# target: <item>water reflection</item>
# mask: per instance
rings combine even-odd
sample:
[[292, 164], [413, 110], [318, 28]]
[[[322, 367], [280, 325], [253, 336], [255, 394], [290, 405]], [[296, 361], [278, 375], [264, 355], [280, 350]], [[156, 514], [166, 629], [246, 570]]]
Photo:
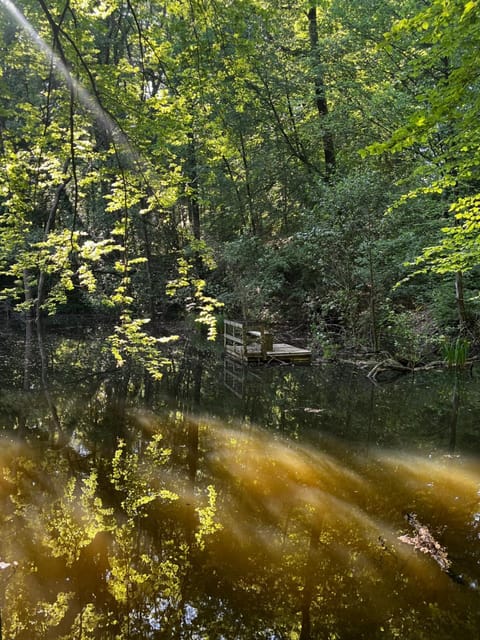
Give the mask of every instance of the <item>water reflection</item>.
[[[322, 451], [288, 441], [252, 427], [227, 428], [209, 419], [131, 411], [127, 417], [131, 444], [120, 440], [110, 456], [93, 454], [89, 440], [59, 448], [4, 439], [1, 448], [1, 561], [17, 567], [4, 580], [3, 621], [5, 637], [26, 638], [95, 638], [204, 637], [391, 638], [449, 637], [452, 623], [462, 636], [474, 638], [479, 631], [478, 590], [454, 582], [430, 557], [420, 555], [397, 539], [407, 529], [402, 512], [413, 508], [443, 541], [457, 573], [464, 575], [467, 585], [475, 586], [480, 578], [478, 525], [480, 474], [473, 462], [458, 458], [426, 459], [409, 455], [379, 454], [367, 459], [357, 454], [346, 455], [337, 441], [329, 441]], [[192, 485], [192, 424], [196, 424], [196, 478]]]
[[[444, 638], [477, 638], [480, 633], [479, 593], [480, 567], [480, 471], [476, 457], [450, 451], [452, 409], [459, 453], [473, 437], [475, 415], [454, 398], [449, 378], [426, 379], [424, 403], [417, 395], [418, 380], [396, 388], [397, 402], [403, 402], [403, 416], [390, 414], [394, 402], [386, 389], [374, 388], [350, 371], [339, 375], [329, 386], [329, 372], [284, 370], [246, 372], [246, 391], [240, 399], [223, 388], [223, 369], [201, 356], [180, 364], [163, 384], [152, 388], [139, 370], [114, 371], [104, 359], [96, 368], [103, 375], [92, 375], [93, 346], [65, 341], [51, 351], [49, 380], [60, 423], [49, 419], [49, 405], [40, 389], [25, 395], [19, 368], [20, 391], [5, 383], [0, 396], [0, 420], [4, 436], [0, 444], [0, 600], [4, 638], [107, 639], [146, 638], [307, 639]], [[402, 534], [411, 534], [404, 512], [414, 512], [447, 552], [456, 582], [433, 558], [398, 540]], [[391, 446], [412, 436], [413, 452]], [[435, 385], [436, 404], [430, 400], [428, 384]], [[423, 422], [408, 422], [421, 414]], [[24, 416], [20, 434], [18, 414]]]

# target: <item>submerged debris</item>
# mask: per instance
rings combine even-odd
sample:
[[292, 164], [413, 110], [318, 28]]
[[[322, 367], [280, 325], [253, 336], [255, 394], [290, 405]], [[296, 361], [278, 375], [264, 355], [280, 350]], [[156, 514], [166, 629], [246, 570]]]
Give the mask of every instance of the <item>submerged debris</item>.
[[435, 539], [428, 528], [420, 523], [416, 514], [412, 512], [405, 514], [405, 518], [414, 530], [415, 535], [412, 536], [404, 535], [397, 537], [400, 541], [413, 546], [417, 550], [433, 558], [444, 572], [452, 575], [451, 568], [451, 562], [448, 556], [446, 549], [439, 544]]

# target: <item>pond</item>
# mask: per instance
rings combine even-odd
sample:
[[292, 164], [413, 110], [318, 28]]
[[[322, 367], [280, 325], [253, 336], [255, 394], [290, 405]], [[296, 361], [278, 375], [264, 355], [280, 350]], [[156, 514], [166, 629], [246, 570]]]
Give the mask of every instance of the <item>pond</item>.
[[245, 368], [222, 359], [218, 352], [199, 349], [178, 353], [162, 381], [153, 384], [138, 367], [116, 369], [96, 339], [53, 338], [41, 359], [34, 347], [26, 363], [24, 345], [18, 336], [3, 334], [0, 349], [0, 504], [0, 604], [3, 638], [14, 639], [266, 639], [475, 639], [480, 637], [480, 370], [432, 372], [373, 385], [359, 369], [337, 366]]

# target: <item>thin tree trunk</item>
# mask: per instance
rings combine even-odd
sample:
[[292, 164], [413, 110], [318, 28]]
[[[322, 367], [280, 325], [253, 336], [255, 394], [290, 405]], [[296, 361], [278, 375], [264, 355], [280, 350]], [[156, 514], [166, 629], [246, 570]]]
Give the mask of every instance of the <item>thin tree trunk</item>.
[[[455, 300], [459, 323], [459, 333], [463, 332], [468, 326], [468, 320], [465, 302], [464, 293], [463, 272], [458, 270], [455, 274]], [[457, 182], [452, 186], [446, 189], [442, 197], [447, 201], [447, 218], [451, 203], [460, 195], [459, 190], [459, 186]], [[446, 56], [441, 59], [442, 67], [442, 74], [446, 82], [450, 77], [452, 69], [449, 56]], [[448, 135], [453, 136], [455, 131], [455, 124], [453, 120], [447, 123], [447, 132], [446, 137], [448, 141]], [[456, 180], [456, 171], [454, 170], [453, 174]], [[455, 226], [459, 221], [455, 219]]]
[[23, 387], [24, 391], [28, 391], [30, 388], [30, 376], [32, 361], [33, 329], [34, 319], [32, 314], [33, 312], [33, 298], [29, 281], [29, 274], [26, 268], [23, 273], [24, 289], [25, 302], [27, 303], [27, 308], [25, 311], [25, 338], [24, 361], [24, 368]]
[[[35, 320], [37, 332], [37, 339], [40, 357], [41, 369], [41, 379], [42, 389], [55, 427], [60, 437], [61, 425], [57, 410], [50, 393], [48, 382], [48, 364], [44, 340], [44, 333], [42, 321], [42, 307], [45, 295], [45, 272], [40, 270], [37, 286], [37, 297], [35, 303]], [[71, 178], [70, 176], [63, 181], [56, 189], [53, 202], [50, 208], [44, 230], [44, 238], [46, 239], [50, 231], [54, 228], [56, 216], [60, 202], [60, 198]], [[68, 160], [64, 167], [64, 171], [66, 171], [68, 164]]]
[[192, 229], [193, 236], [196, 240], [200, 240], [201, 234], [201, 228], [198, 181], [197, 162], [195, 143], [192, 133], [189, 138], [188, 158], [186, 164], [186, 173], [188, 184], [187, 183], [188, 190], [187, 197], [189, 217], [189, 221]]
[[371, 322], [372, 344], [375, 353], [378, 353], [379, 349], [379, 340], [377, 324], [376, 295], [376, 289], [374, 275], [373, 257], [372, 254], [371, 244], [369, 242], [368, 252], [370, 284], [370, 308]]
[[336, 159], [334, 139], [332, 133], [325, 128], [324, 119], [329, 113], [326, 95], [326, 89], [320, 63], [319, 55], [318, 36], [317, 11], [315, 4], [308, 10], [309, 33], [310, 45], [313, 64], [314, 76], [315, 101], [323, 131], [323, 142], [325, 165], [325, 178], [329, 182], [336, 168]]
[[[61, 195], [65, 190], [67, 185], [70, 181], [72, 177], [68, 177], [56, 189], [53, 201], [48, 214], [43, 233], [44, 239], [46, 240], [51, 230], [54, 229], [56, 216], [60, 202]], [[36, 321], [38, 322], [41, 315], [41, 309], [44, 299], [45, 273], [40, 270], [37, 286], [37, 297], [35, 307]], [[69, 161], [67, 161], [64, 166], [64, 172], [67, 169]]]
[[245, 173], [245, 181], [249, 214], [252, 232], [255, 236], [261, 233], [261, 228], [260, 219], [256, 216], [252, 191], [251, 184], [249, 166], [243, 134], [240, 130], [240, 140], [242, 161]]
[[460, 327], [460, 331], [464, 330], [468, 324], [468, 318], [465, 303], [464, 292], [463, 273], [459, 271], [455, 273], [455, 298], [459, 320]]
[[245, 210], [245, 206], [239, 190], [234, 172], [230, 163], [226, 157], [222, 155], [222, 159], [224, 163], [231, 180], [237, 198], [239, 211], [241, 218], [243, 227], [247, 227], [247, 218]]
[[144, 241], [146, 261], [145, 266], [148, 285], [148, 290], [147, 294], [149, 303], [152, 324], [156, 319], [156, 311], [154, 285], [154, 281], [152, 273], [152, 260], [151, 241], [148, 226], [148, 222], [146, 216], [149, 214], [144, 214], [141, 218]]

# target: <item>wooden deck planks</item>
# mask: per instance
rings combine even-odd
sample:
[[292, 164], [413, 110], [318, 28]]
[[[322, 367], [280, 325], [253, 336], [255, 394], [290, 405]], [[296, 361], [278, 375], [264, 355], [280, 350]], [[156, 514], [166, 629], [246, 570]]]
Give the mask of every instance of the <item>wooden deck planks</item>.
[[272, 334], [262, 325], [224, 320], [224, 349], [226, 355], [244, 363], [288, 362], [308, 365], [311, 361], [311, 350], [301, 348], [285, 343], [273, 343]]
[[270, 356], [285, 355], [311, 355], [311, 351], [307, 349], [300, 348], [284, 343], [274, 343], [273, 346], [273, 351], [266, 353]]
[[248, 345], [246, 350], [243, 346], [229, 345], [224, 349], [227, 355], [244, 362], [260, 362], [277, 361], [310, 363], [311, 359], [311, 350], [299, 348], [285, 343], [273, 343], [273, 350], [269, 351], [264, 355], [258, 345]]

